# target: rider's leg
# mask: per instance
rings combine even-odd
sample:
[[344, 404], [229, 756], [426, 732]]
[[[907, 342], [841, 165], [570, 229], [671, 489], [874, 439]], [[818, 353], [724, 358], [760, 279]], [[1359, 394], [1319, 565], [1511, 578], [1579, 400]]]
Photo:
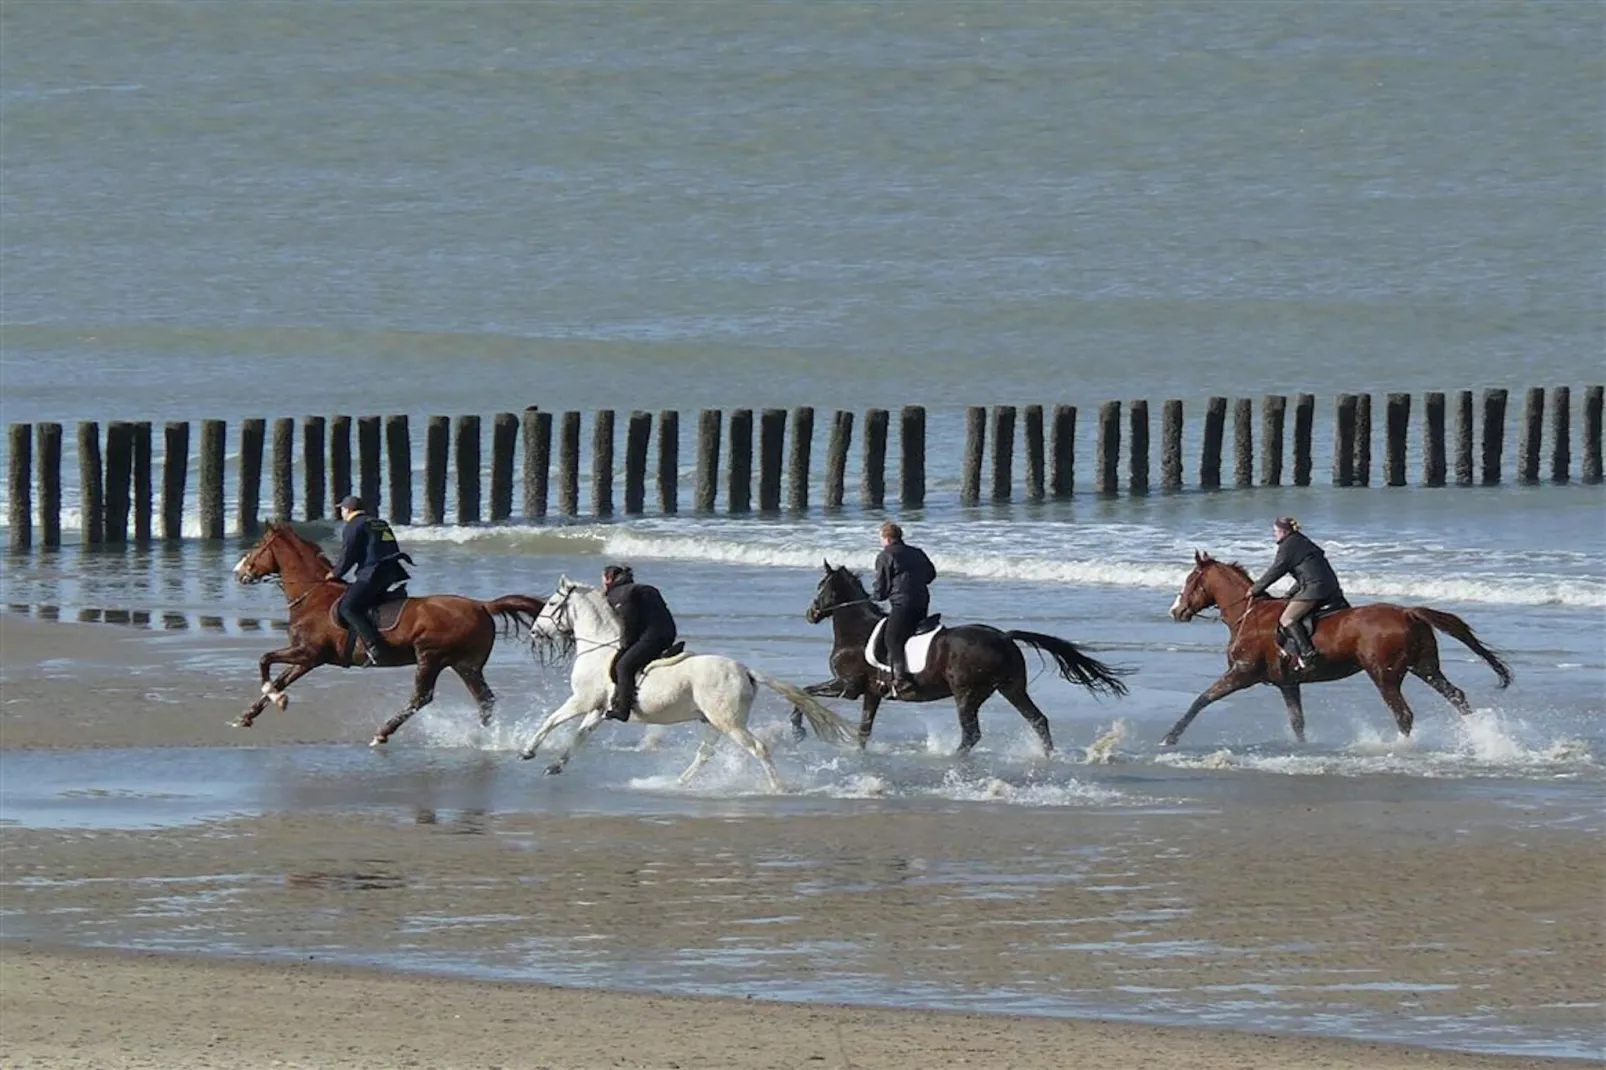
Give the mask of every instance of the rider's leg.
[[907, 666], [906, 643], [925, 614], [922, 606], [893, 603], [890, 607], [885, 629], [888, 663], [892, 670], [895, 689], [913, 685], [913, 679]]
[[1292, 634], [1300, 652], [1300, 657], [1307, 661], [1312, 660], [1317, 656], [1308, 627], [1307, 618], [1317, 607], [1317, 601], [1301, 600], [1290, 600], [1282, 613], [1279, 623]]
[[638, 675], [653, 658], [657, 651], [653, 641], [644, 637], [621, 653], [614, 664], [615, 686], [612, 700], [605, 716], [618, 721], [627, 721], [635, 701]]
[[[368, 614], [368, 608], [377, 601], [382, 592], [374, 577], [360, 577], [351, 584], [340, 603], [340, 616], [350, 630], [362, 638], [368, 649], [368, 666], [377, 664], [379, 655], [385, 645], [383, 640]], [[348, 633], [347, 644], [348, 660], [352, 649], [352, 635]]]

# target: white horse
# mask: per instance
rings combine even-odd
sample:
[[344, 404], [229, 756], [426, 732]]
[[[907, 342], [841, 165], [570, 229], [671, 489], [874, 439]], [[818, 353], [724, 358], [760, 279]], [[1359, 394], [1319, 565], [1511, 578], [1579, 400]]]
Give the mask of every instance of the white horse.
[[[773, 790], [783, 790], [767, 746], [746, 728], [758, 685], [763, 684], [801, 710], [818, 736], [843, 747], [856, 743], [856, 729], [799, 688], [766, 676], [731, 658], [717, 655], [682, 653], [650, 663], [641, 680], [633, 719], [649, 724], [672, 724], [695, 720], [705, 721], [705, 735], [693, 760], [679, 778], [685, 784], [711, 757], [722, 734], [731, 737], [762, 764]], [[610, 667], [619, 649], [622, 625], [601, 591], [562, 576], [531, 629], [531, 642], [573, 642], [576, 652], [571, 675], [571, 696], [544, 720], [520, 756], [531, 760], [550, 731], [570, 720], [584, 718], [571, 744], [545, 772], [559, 774], [575, 751], [602, 719], [613, 692]]]

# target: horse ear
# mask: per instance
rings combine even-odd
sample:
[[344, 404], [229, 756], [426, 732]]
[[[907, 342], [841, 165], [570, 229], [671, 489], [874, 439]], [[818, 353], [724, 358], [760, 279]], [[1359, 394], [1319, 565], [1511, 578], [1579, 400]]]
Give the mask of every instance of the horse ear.
[[1205, 558], [1200, 551], [1196, 549], [1194, 555], [1196, 565], [1203, 565]]
[[828, 558], [822, 558], [822, 566], [823, 570], [826, 574], [830, 574], [832, 570], [832, 567], [829, 563]]

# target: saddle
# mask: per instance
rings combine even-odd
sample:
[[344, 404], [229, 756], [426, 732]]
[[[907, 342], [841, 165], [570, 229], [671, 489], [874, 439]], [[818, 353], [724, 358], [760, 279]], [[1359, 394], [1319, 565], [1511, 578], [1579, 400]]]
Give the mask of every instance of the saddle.
[[[932, 641], [943, 629], [940, 613], [928, 615], [919, 623], [905, 646], [905, 654], [910, 674], [918, 674], [925, 666], [928, 651]], [[887, 658], [887, 646], [885, 636], [886, 618], [876, 624], [866, 645], [865, 656], [872, 666], [887, 672], [891, 671]]]
[[[1339, 597], [1323, 603], [1315, 610], [1300, 620], [1295, 626], [1304, 628], [1314, 646], [1318, 623], [1322, 620], [1340, 612], [1353, 608], [1345, 597]], [[1297, 655], [1298, 647], [1295, 637], [1290, 631], [1279, 624], [1276, 628], [1276, 636], [1279, 647], [1291, 656]]]
[[[394, 628], [409, 597], [405, 582], [387, 590], [378, 604], [367, 609], [367, 616], [382, 633]], [[337, 611], [340, 603], [337, 599], [330, 609], [330, 618], [335, 627], [343, 629], [347, 627]]]

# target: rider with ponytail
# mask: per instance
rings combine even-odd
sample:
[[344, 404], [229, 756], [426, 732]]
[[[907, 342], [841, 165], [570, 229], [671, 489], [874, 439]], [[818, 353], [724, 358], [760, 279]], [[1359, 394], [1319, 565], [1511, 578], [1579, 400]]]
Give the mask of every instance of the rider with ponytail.
[[1302, 670], [1319, 657], [1312, 639], [1307, 618], [1318, 609], [1330, 604], [1347, 605], [1340, 583], [1322, 548], [1302, 532], [1296, 518], [1284, 516], [1274, 520], [1273, 533], [1279, 549], [1271, 566], [1251, 588], [1250, 597], [1262, 597], [1270, 585], [1290, 574], [1296, 582], [1288, 594], [1288, 602], [1280, 618], [1280, 628], [1292, 637], [1298, 649], [1296, 666]]

